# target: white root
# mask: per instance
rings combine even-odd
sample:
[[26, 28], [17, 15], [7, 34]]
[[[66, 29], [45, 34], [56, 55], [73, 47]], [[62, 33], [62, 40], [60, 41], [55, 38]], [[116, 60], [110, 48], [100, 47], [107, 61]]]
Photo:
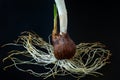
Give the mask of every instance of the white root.
[[[14, 66], [19, 70], [25, 72], [27, 72], [34, 75], [35, 76], [40, 77], [44, 77], [44, 79], [45, 79], [51, 76], [55, 77], [55, 75], [59, 75], [62, 76], [66, 75], [70, 75], [76, 78], [81, 79], [79, 78], [86, 76], [84, 75], [89, 75], [102, 74], [96, 71], [101, 68], [107, 63], [108, 63], [107, 61], [109, 58], [111, 54], [110, 54], [109, 50], [107, 50], [103, 49], [104, 46], [100, 43], [80, 43], [80, 44], [76, 46], [76, 52], [75, 56], [71, 59], [68, 59], [58, 60], [54, 57], [53, 50], [53, 46], [49, 44], [43, 40], [37, 35], [29, 32], [24, 32], [24, 34], [18, 38], [17, 43], [10, 43], [10, 45], [19, 46], [21, 47], [21, 44], [25, 49], [25, 51], [15, 51], [17, 50], [12, 51], [10, 55], [2, 60], [4, 61], [8, 59], [11, 59], [13, 62], [13, 64], [6, 66], [4, 69]], [[19, 65], [24, 65], [22, 64], [27, 64], [41, 66], [50, 71], [46, 72], [42, 73], [43, 72], [38, 73], [31, 69], [24, 69], [19, 67]], [[24, 58], [20, 59], [18, 58], [24, 56], [30, 60], [25, 60]], [[46, 66], [50, 64], [54, 66], [52, 67]], [[44, 49], [48, 52], [45, 52], [41, 49]], [[41, 48], [39, 49], [35, 48], [37, 47]], [[19, 57], [16, 56], [18, 55]], [[7, 45], [9, 45], [8, 43]]]

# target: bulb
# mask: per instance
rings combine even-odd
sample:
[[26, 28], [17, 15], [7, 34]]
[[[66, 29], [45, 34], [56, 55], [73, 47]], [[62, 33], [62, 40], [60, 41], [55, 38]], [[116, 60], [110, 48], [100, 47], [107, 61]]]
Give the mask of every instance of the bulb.
[[72, 40], [67, 33], [58, 34], [54, 34], [53, 32], [52, 37], [52, 41], [54, 49], [54, 56], [58, 59], [69, 59], [73, 57], [75, 53], [76, 49], [76, 45], [75, 44]]
[[[73, 57], [75, 53], [76, 49], [76, 46], [72, 40], [69, 36], [67, 32], [67, 13], [64, 0], [55, 0], [56, 4], [56, 7], [54, 4], [54, 26], [52, 34], [52, 41], [54, 49], [54, 55], [58, 60], [65, 59], [69, 59]], [[57, 12], [58, 10], [60, 25], [60, 33], [58, 33], [57, 28], [58, 24], [57, 26]]]

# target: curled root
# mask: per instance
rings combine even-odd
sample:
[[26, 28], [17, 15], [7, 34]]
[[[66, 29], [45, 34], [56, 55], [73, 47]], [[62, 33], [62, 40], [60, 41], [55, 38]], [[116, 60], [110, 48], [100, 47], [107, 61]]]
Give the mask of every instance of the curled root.
[[[81, 43], [77, 45], [76, 46], [76, 52], [73, 58], [69, 59], [65, 59], [59, 60], [56, 59], [53, 53], [54, 53], [53, 46], [50, 44], [46, 42], [36, 34], [35, 33], [27, 32], [23, 32], [21, 36], [19, 36], [18, 41], [17, 39], [16, 43], [10, 43], [5, 45], [10, 45], [21, 46], [25, 48], [25, 50], [24, 51], [20, 51], [14, 50], [10, 52], [12, 53], [2, 60], [4, 61], [8, 59], [12, 59], [10, 60], [14, 63], [3, 68], [5, 69], [9, 67], [15, 66], [18, 70], [25, 72], [27, 72], [34, 75], [38, 77], [42, 77], [45, 79], [51, 76], [55, 77], [55, 75], [70, 75], [78, 79], [85, 76], [86, 75], [94, 75], [99, 74], [103, 75], [100, 73], [96, 71], [101, 68], [107, 63], [109, 59], [111, 54], [109, 50], [104, 49], [104, 45], [100, 43]], [[23, 64], [27, 64], [41, 66], [48, 70], [48, 72], [40, 73], [38, 73], [34, 71], [31, 69], [23, 69], [18, 66]], [[24, 58], [20, 59], [19, 57], [21, 56], [21, 57], [23, 56], [27, 58], [27, 60]], [[52, 64], [52, 67], [47, 66], [50, 64]]]

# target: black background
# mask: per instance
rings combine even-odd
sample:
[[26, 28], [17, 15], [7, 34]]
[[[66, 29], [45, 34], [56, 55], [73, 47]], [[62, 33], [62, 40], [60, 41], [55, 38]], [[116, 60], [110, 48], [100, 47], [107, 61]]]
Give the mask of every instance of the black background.
[[[112, 55], [111, 60], [110, 58], [111, 63], [105, 66], [102, 69], [98, 70], [104, 74], [104, 76], [92, 77], [94, 76], [87, 76], [81, 79], [82, 80], [115, 80], [119, 75], [118, 76], [119, 68], [118, 66], [119, 62], [120, 46], [119, 48], [120, 43], [119, 40], [120, 42], [119, 36], [120, 38], [119, 31], [120, 31], [119, 26], [119, 17], [118, 19], [119, 10], [117, 2], [116, 3], [110, 2], [109, 3], [104, 1], [92, 2], [88, 2], [81, 0], [65, 0], [66, 2], [67, 9], [68, 13], [68, 32], [75, 43], [78, 44], [82, 42], [95, 42], [99, 41], [107, 46], [107, 48], [111, 50]], [[12, 42], [17, 39], [21, 32], [26, 31], [33, 31], [40, 35], [44, 40], [48, 41], [48, 37], [51, 33], [53, 26], [53, 8], [54, 0], [0, 0], [0, 46], [7, 43]], [[21, 72], [14, 68], [12, 68], [6, 71], [3, 71], [2, 68], [5, 64], [1, 60], [8, 55], [7, 51], [9, 51], [14, 48], [9, 46], [10, 47], [1, 48], [0, 57], [0, 80], [42, 80], [42, 78], [37, 78], [33, 76], [26, 73]], [[55, 80], [75, 80], [75, 79], [69, 76], [60, 77], [56, 76]], [[47, 78], [49, 79], [53, 80], [53, 78]]]

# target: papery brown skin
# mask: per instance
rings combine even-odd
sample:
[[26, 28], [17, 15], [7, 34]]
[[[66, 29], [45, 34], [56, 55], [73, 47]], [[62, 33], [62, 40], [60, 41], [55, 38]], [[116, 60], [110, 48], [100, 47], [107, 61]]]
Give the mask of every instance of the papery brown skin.
[[62, 35], [58, 34], [52, 34], [52, 41], [54, 48], [54, 56], [58, 59], [69, 59], [73, 57], [75, 53], [76, 49], [76, 45], [75, 44], [71, 39], [67, 33], [62, 33]]

